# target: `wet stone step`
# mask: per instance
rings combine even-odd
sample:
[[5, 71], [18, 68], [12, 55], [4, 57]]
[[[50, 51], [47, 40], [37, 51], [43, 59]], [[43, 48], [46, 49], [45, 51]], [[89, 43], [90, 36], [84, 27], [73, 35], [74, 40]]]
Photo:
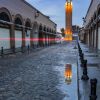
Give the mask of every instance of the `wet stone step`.
[[88, 67], [99, 67], [99, 64], [87, 64]]
[[85, 55], [85, 56], [92, 57], [98, 57], [98, 55], [87, 55], [89, 54]]

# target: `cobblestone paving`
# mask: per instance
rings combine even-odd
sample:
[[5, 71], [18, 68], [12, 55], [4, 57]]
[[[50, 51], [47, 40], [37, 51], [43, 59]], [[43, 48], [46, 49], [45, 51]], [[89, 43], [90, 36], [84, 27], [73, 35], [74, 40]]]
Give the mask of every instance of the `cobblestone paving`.
[[75, 63], [76, 61], [76, 56], [75, 52], [73, 48], [74, 43], [63, 43], [65, 44], [61, 44], [42, 49], [43, 50], [32, 52], [34, 53], [26, 54], [22, 54], [7, 56], [3, 58], [0, 58], [0, 100], [63, 100], [63, 99], [66, 95], [56, 87], [59, 83], [59, 72], [55, 70], [54, 69], [55, 66], [59, 66], [63, 65], [58, 62], [62, 61], [66, 61], [70, 63]]

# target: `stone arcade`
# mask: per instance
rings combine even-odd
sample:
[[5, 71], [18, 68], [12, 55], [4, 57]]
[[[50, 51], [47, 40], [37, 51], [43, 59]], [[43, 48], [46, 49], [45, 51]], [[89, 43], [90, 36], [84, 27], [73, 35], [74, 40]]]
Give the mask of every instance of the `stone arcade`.
[[[43, 14], [39, 11], [24, 0], [0, 0], [0, 51], [1, 49], [1, 48], [6, 49], [19, 48], [28, 46], [28, 45], [33, 47], [50, 45], [54, 43], [55, 43], [56, 31], [56, 29], [57, 25], [52, 21], [51, 21], [49, 17]], [[53, 38], [53, 41], [50, 41], [50, 38]], [[43, 41], [40, 40], [43, 39]]]
[[91, 0], [90, 6], [89, 7], [85, 18], [84, 19], [84, 27], [81, 33], [80, 38], [81, 40], [82, 38], [82, 41], [86, 43], [87, 44], [89, 44], [87, 45], [96, 49], [100, 50], [100, 0]]

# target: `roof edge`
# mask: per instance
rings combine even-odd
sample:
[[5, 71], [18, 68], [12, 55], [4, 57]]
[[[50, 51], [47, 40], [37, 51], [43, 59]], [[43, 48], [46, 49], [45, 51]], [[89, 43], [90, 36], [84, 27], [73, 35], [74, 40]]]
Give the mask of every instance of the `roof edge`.
[[85, 20], [87, 16], [91, 6], [93, 2], [93, 0], [91, 0], [89, 7], [86, 14], [85, 18]]
[[50, 21], [54, 23], [56, 26], [57, 24], [55, 22], [50, 19], [40, 11], [37, 9], [32, 5], [25, 0], [20, 0], [22, 1], [27, 5], [33, 9], [37, 10], [37, 11], [45, 17]]

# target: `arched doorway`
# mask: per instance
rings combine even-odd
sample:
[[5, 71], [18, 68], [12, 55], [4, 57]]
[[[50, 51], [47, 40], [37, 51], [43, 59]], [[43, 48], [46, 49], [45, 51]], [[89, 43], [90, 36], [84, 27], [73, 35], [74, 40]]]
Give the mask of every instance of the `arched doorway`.
[[38, 46], [39, 42], [38, 37], [39, 39], [39, 33], [38, 35], [39, 32], [38, 27], [38, 23], [36, 21], [33, 26], [33, 46], [36, 47]]
[[42, 47], [44, 42], [43, 41], [43, 28], [42, 24], [40, 24], [39, 29], [39, 46], [41, 46]]
[[43, 44], [45, 47], [46, 43], [46, 29], [47, 31], [46, 26], [44, 26], [43, 31]]
[[12, 40], [10, 38], [10, 30], [11, 32], [10, 26], [11, 28], [10, 22], [12, 22], [10, 13], [9, 12], [6, 8], [1, 8], [0, 11], [0, 51], [2, 46], [4, 50], [5, 49], [10, 49], [11, 48], [11, 44], [10, 44]]
[[49, 28], [47, 26], [46, 37], [46, 44], [48, 47], [49, 43]]
[[31, 21], [28, 19], [27, 18], [25, 25], [25, 45], [28, 46], [29, 45], [30, 47], [31, 41], [31, 32], [32, 30], [31, 25]]
[[14, 22], [15, 26], [15, 48], [21, 48], [22, 46], [22, 45], [23, 39], [22, 41], [23, 37], [22, 35], [23, 31], [23, 21], [21, 15], [16, 15]]
[[49, 38], [50, 36], [50, 45], [52, 45], [52, 36], [51, 27], [49, 30], [50, 34]]

